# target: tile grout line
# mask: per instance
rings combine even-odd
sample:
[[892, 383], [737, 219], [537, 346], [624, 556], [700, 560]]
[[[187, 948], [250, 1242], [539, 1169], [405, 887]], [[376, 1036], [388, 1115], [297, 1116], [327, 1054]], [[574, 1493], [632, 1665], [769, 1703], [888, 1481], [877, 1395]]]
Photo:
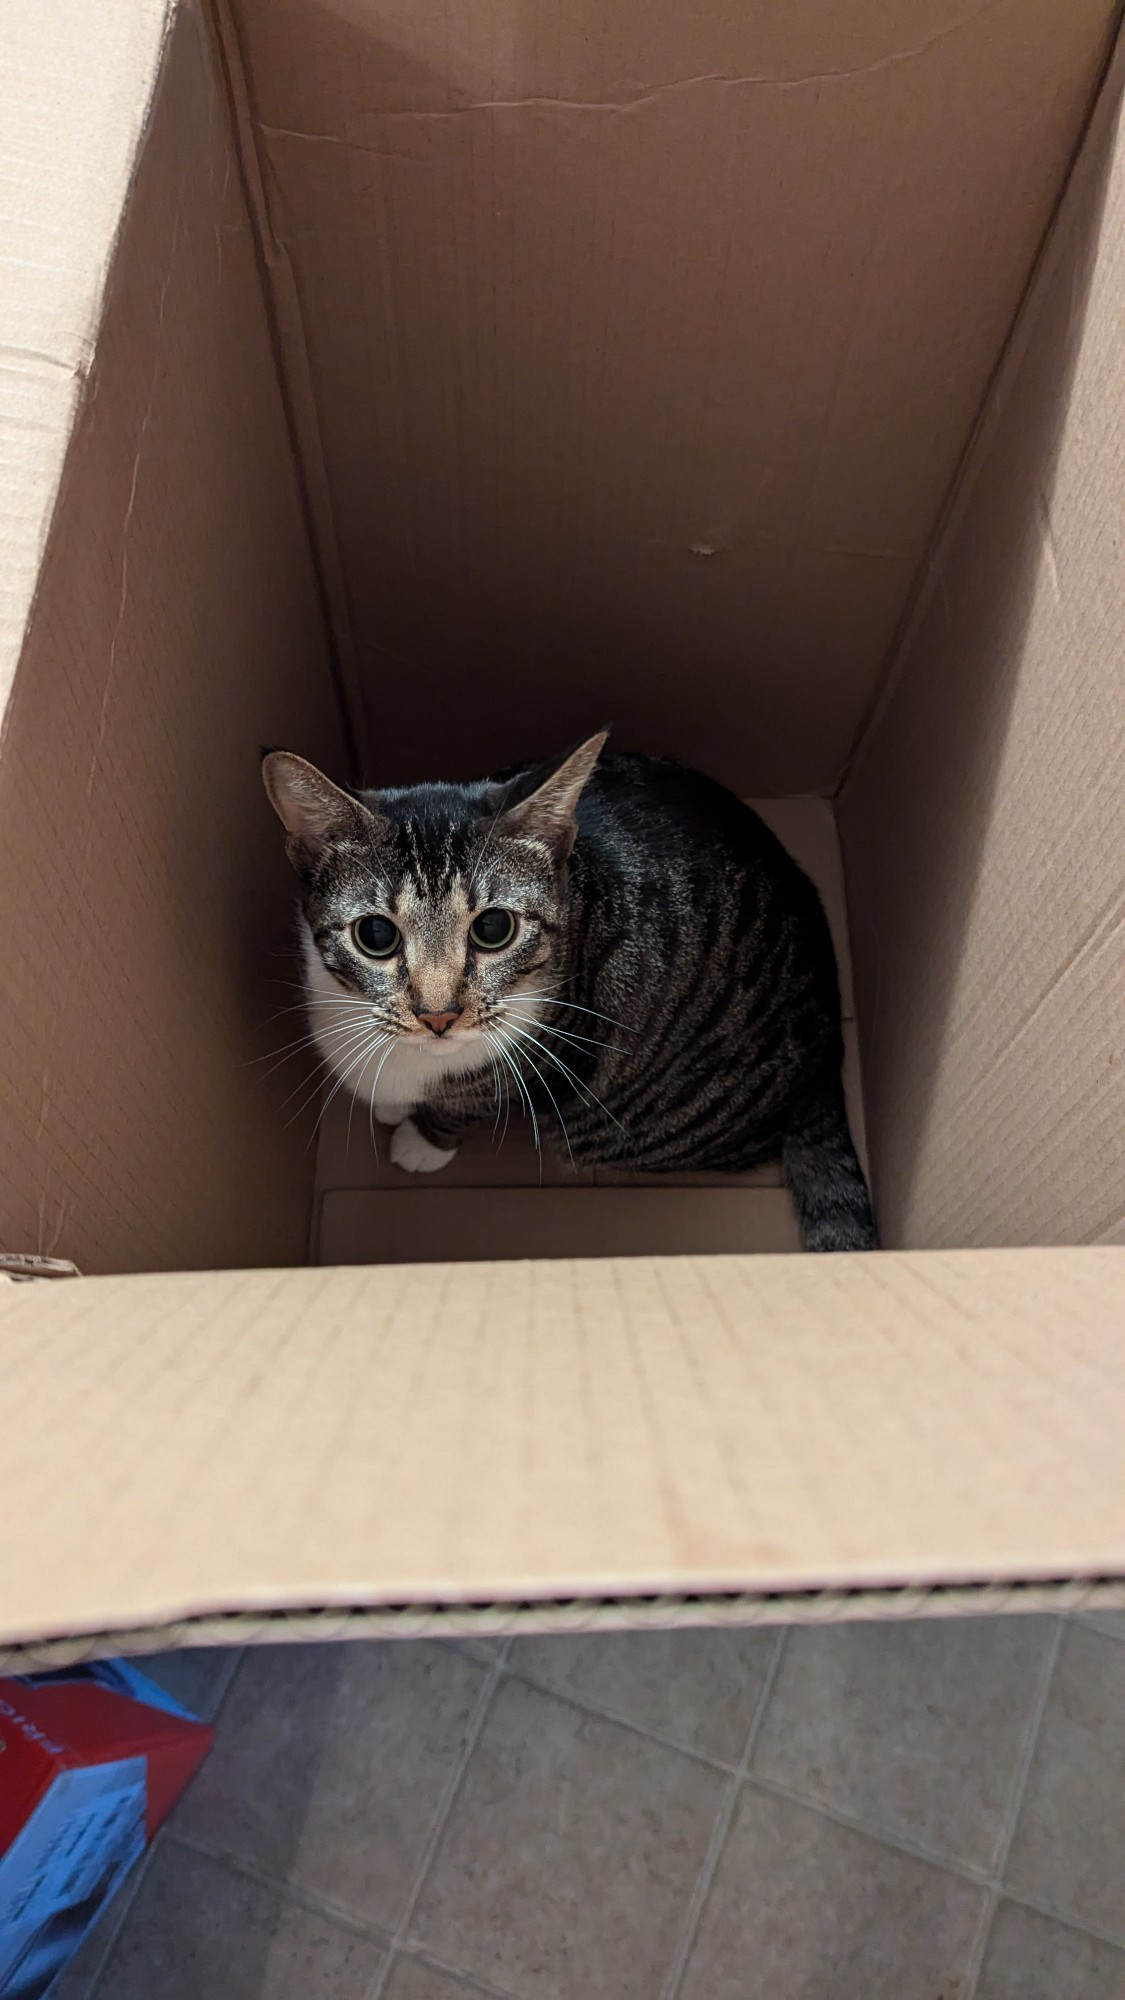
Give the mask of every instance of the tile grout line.
[[171, 1830], [167, 1837], [170, 1844], [208, 1860], [225, 1872], [265, 1889], [279, 1900], [322, 1917], [386, 1949], [389, 1943], [389, 1932], [355, 1914], [350, 1908], [315, 1890], [274, 1875], [250, 1859], [224, 1849], [195, 1834]]
[[1125, 1955], [1125, 1938], [1117, 1936], [1092, 1924], [1085, 1918], [1071, 1914], [1050, 1904], [1006, 1888], [1002, 1891], [1005, 1900], [1033, 1914], [1041, 1916], [1062, 1928], [1067, 1929]]
[[400, 1949], [405, 1942], [433, 1860], [483, 1730], [513, 1642], [510, 1637], [501, 1647], [492, 1665], [487, 1671], [469, 1726], [464, 1747], [434, 1815], [434, 1821], [400, 1919], [390, 1938], [386, 1959], [367, 2000], [382, 2000]]
[[1125, 1644], [1125, 1628], [1109, 1627], [1099, 1621], [1099, 1613], [1077, 1613], [1074, 1619], [1081, 1628], [1095, 1633], [1099, 1636], [1112, 1640], [1119, 1644]]
[[993, 1853], [989, 1886], [967, 1970], [965, 2000], [975, 2000], [995, 1915], [1003, 1890], [1003, 1880], [1018, 1823], [1066, 1629], [1061, 1616], [1045, 1653], [1035, 1700], [1029, 1720], [1005, 1819]]
[[713, 1757], [648, 1728], [616, 1712], [599, 1707], [519, 1669], [508, 1666], [504, 1670], [505, 1678], [517, 1680], [531, 1689], [579, 1713], [607, 1723], [671, 1753], [681, 1756], [722, 1777], [750, 1783], [755, 1789], [827, 1818], [841, 1827], [982, 1888], [990, 1885], [993, 1878], [989, 1867], [971, 1863], [923, 1844], [900, 1830], [849, 1812], [797, 1787], [741, 1769], [740, 1763]]
[[419, 1965], [437, 1971], [454, 1981], [472, 1994], [481, 1996], [481, 2000], [520, 2000], [513, 1990], [494, 1985], [475, 1972], [469, 1972], [436, 1954], [426, 1947], [406, 1943], [396, 1947], [389, 1971], [393, 1971], [395, 1964], [402, 1963]]
[[[86, 1984], [85, 2000], [97, 2000], [97, 1991], [106, 1973], [110, 1959], [119, 1941], [162, 1842], [175, 1841], [170, 1823], [166, 1822], [144, 1851], [130, 1881], [123, 1889], [119, 1911], [114, 1921], [107, 1928], [105, 1940]], [[228, 1697], [243, 1656], [243, 1648], [230, 1648], [231, 1659], [210, 1714], [202, 1719], [214, 1729]]]
[[[418, 1961], [466, 1982], [488, 2000], [518, 2000], [514, 1995], [435, 1956], [421, 1940], [411, 1944], [406, 1934], [497, 1689], [504, 1680], [516, 1680], [576, 1711], [608, 1723], [715, 1772], [727, 1782], [689, 1906], [681, 1942], [661, 1990], [661, 2000], [677, 2000], [739, 1800], [747, 1786], [777, 1796], [986, 1890], [984, 1907], [971, 1954], [964, 2000], [974, 2000], [996, 1908], [1005, 1891], [1002, 1877], [1016, 1832], [1056, 1666], [1069, 1625], [1059, 1618], [1045, 1650], [1037, 1688], [1001, 1832], [988, 1867], [982, 1870], [930, 1851], [898, 1833], [887, 1833], [795, 1789], [751, 1773], [750, 1766], [791, 1631], [780, 1628], [738, 1764], [711, 1757], [555, 1688], [509, 1663], [516, 1636], [510, 1634], [492, 1660], [465, 1652], [486, 1673], [471, 1716], [465, 1745], [435, 1813], [435, 1820], [401, 1921], [394, 1934], [364, 1922], [348, 1909], [279, 1879], [196, 1837], [177, 1833], [173, 1822], [162, 1835], [315, 1911], [378, 1946], [387, 1955], [369, 2000], [382, 2000], [397, 1963]], [[143, 1858], [84, 1989], [84, 2000], [94, 2000], [159, 1845], [158, 1839]], [[1118, 1951], [1124, 1941], [1034, 1899], [1012, 1893], [1011, 1900]], [[211, 1720], [217, 1720], [227, 1702], [245, 1651], [235, 1648]], [[1098, 1631], [1080, 1618], [1081, 1629]]]
[[120, 1939], [164, 1836], [162, 1828], [142, 1857], [129, 1884], [124, 1888], [119, 1912], [108, 1928], [106, 1938], [86, 1986], [85, 2000], [96, 2000], [97, 1991], [107, 1971], [111, 1957]]
[[739, 1762], [711, 1756], [633, 1720], [623, 1714], [598, 1706], [567, 1690], [561, 1690], [547, 1680], [525, 1671], [505, 1664], [503, 1672], [505, 1678], [516, 1681], [533, 1691], [593, 1719], [606, 1722], [656, 1746], [685, 1757], [707, 1769], [729, 1778], [738, 1775]]
[[243, 1663], [246, 1650], [244, 1646], [228, 1648], [229, 1662], [226, 1667], [225, 1677], [222, 1682], [218, 1696], [213, 1706], [210, 1716], [206, 1718], [212, 1728], [216, 1728], [220, 1717], [231, 1693], [236, 1678]]
[[742, 1780], [747, 1773], [779, 1672], [790, 1628], [784, 1627], [779, 1630], [739, 1762], [727, 1778], [726, 1793], [716, 1813], [708, 1846], [685, 1917], [680, 1942], [661, 1988], [660, 2000], [678, 2000], [704, 1911], [723, 1853], [741, 1791]]
[[855, 1833], [892, 1852], [898, 1853], [941, 1871], [977, 1888], [986, 1889], [993, 1883], [988, 1870], [934, 1850], [898, 1830], [887, 1831], [832, 1804], [773, 1779], [747, 1771], [740, 1780], [743, 1786], [766, 1796], [778, 1799], [825, 1819], [844, 1830]]
[[[931, 1848], [898, 1829], [849, 1812], [791, 1784], [740, 1769], [740, 1764], [708, 1756], [617, 1714], [571, 1695], [496, 1658], [490, 1663], [467, 1654], [491, 1676], [499, 1669], [499, 1680], [516, 1682], [577, 1713], [616, 1728], [674, 1756], [684, 1758], [726, 1780], [749, 1785], [756, 1791], [785, 1801], [885, 1847], [954, 1876], [980, 1889], [992, 1885], [991, 1870]], [[249, 1858], [235, 1854], [197, 1834], [182, 1833], [172, 1826], [169, 1834], [177, 1842], [355, 1930], [386, 1947], [391, 1937], [387, 1929], [367, 1922], [351, 1908], [267, 1870]], [[409, 1955], [427, 1955], [428, 1947], [408, 1948]], [[441, 1967], [463, 1977], [459, 1967]]]

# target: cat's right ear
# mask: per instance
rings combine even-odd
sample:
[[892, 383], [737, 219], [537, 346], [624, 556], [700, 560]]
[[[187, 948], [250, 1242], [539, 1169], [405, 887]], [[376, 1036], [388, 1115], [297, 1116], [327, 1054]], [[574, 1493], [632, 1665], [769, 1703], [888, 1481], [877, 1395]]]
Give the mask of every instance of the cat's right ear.
[[262, 776], [267, 795], [286, 831], [286, 852], [296, 872], [305, 877], [316, 873], [330, 851], [347, 842], [372, 837], [378, 824], [374, 816], [364, 805], [330, 781], [315, 766], [291, 752], [276, 750], [263, 755]]

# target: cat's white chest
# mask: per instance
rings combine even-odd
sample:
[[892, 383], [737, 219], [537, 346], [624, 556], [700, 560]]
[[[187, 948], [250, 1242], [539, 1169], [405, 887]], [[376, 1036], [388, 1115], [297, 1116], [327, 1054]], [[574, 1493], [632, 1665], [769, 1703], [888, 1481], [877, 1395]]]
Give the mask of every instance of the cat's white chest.
[[446, 1050], [431, 1037], [428, 1043], [405, 1038], [394, 1045], [374, 1084], [370, 1098], [377, 1118], [383, 1122], [397, 1124], [408, 1111], [425, 1099], [444, 1076], [481, 1066], [478, 1052], [471, 1061], [466, 1051], [451, 1043]]

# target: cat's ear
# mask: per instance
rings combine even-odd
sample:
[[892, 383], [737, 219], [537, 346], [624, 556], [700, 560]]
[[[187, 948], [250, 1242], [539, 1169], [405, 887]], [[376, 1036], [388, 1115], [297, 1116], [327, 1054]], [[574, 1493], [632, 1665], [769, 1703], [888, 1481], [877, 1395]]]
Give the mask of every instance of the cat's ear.
[[261, 771], [267, 795], [286, 831], [286, 852], [298, 874], [316, 873], [328, 852], [343, 843], [372, 837], [378, 830], [379, 820], [358, 800], [331, 782], [314, 766], [294, 753], [278, 750], [264, 754]]
[[530, 839], [547, 848], [557, 862], [561, 862], [570, 854], [577, 833], [576, 810], [580, 794], [591, 776], [608, 736], [608, 730], [602, 730], [565, 755], [546, 778], [540, 780], [535, 790], [505, 811], [498, 824], [498, 831], [511, 837]]

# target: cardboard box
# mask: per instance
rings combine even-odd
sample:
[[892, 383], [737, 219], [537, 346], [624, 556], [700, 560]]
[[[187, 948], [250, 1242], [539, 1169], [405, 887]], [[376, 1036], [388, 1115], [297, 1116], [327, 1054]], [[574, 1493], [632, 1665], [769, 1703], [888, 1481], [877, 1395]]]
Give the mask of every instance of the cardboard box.
[[[544, 22], [512, 0], [110, 0], [39, 0], [18, 9], [0, 60], [10, 184], [0, 223], [0, 683], [1, 1247], [75, 1262], [83, 1277], [0, 1285], [6, 1392], [0, 1490], [26, 1529], [0, 1549], [0, 1640], [10, 1661], [247, 1636], [810, 1617], [1125, 1601], [1125, 702], [1122, 698], [1125, 181], [1115, 0], [859, 0], [845, 9], [623, 6]], [[852, 1105], [863, 1105], [885, 1254], [861, 1260], [749, 1254], [788, 1243], [778, 1187], [537, 1185], [516, 1153], [499, 1169], [469, 1150], [446, 1186], [392, 1186], [329, 1128], [317, 1158], [266, 1055], [290, 1040], [291, 885], [255, 768], [263, 740], [374, 780], [472, 771], [578, 734], [609, 712], [622, 742], [679, 752], [776, 811], [827, 887], [849, 968]]]
[[0, 1680], [0, 1991], [5, 2000], [38, 2000], [52, 1989], [56, 1978], [133, 1867], [208, 1752], [214, 1734], [127, 1661], [104, 1661], [42, 1677]]

